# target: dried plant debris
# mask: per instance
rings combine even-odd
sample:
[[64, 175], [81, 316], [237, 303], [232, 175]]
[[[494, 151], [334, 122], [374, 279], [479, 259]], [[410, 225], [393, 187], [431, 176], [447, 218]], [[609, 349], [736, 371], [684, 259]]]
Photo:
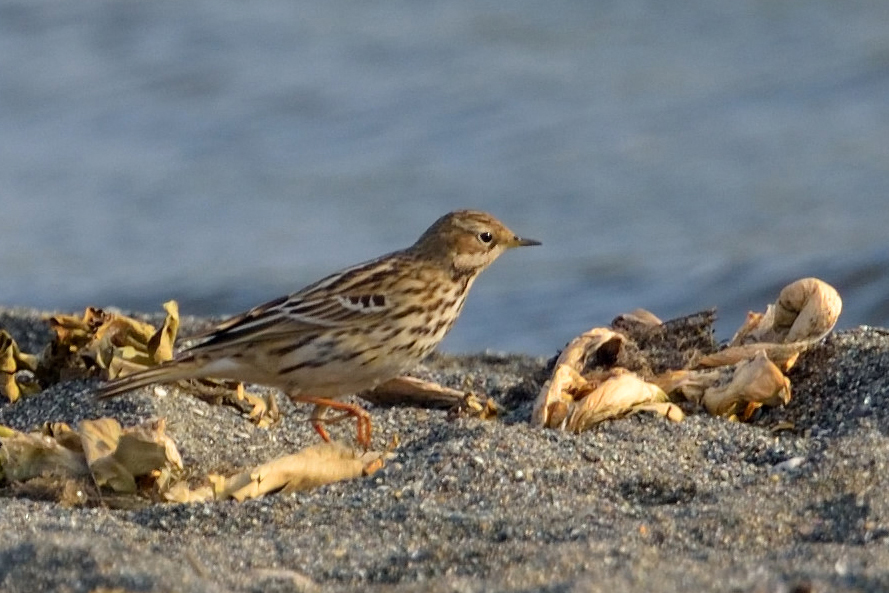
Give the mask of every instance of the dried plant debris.
[[497, 416], [499, 409], [495, 402], [484, 395], [455, 389], [414, 377], [401, 376], [383, 383], [372, 390], [359, 394], [361, 398], [379, 405], [404, 405], [448, 409], [450, 417], [463, 417], [470, 416], [489, 420]]
[[[88, 376], [97, 376], [107, 380], [126, 376], [172, 359], [180, 321], [177, 302], [170, 300], [163, 305], [167, 315], [160, 328], [124, 315], [88, 306], [82, 316], [68, 315], [54, 315], [47, 319], [56, 338], [39, 357], [21, 352], [15, 342], [6, 332], [0, 330], [0, 393], [14, 403], [22, 394], [35, 393], [56, 382]], [[241, 383], [208, 379], [179, 382], [182, 386], [204, 400], [237, 408], [259, 426], [267, 426], [279, 421], [279, 412], [274, 395], [262, 396], [246, 392]]]
[[13, 484], [31, 484], [31, 495], [56, 493], [60, 500], [79, 499], [80, 504], [101, 501], [108, 503], [112, 494], [140, 494], [156, 501], [189, 502], [234, 498], [239, 501], [279, 491], [288, 492], [313, 488], [327, 483], [369, 475], [382, 467], [390, 452], [359, 452], [338, 443], [323, 443], [228, 477], [212, 474], [204, 481], [208, 484], [191, 490], [183, 478], [183, 464], [175, 444], [165, 432], [165, 422], [160, 420], [125, 429], [113, 418], [81, 421], [76, 430], [63, 423], [47, 424], [40, 431], [25, 433], [0, 426], [0, 474], [5, 482]]
[[178, 306], [174, 300], [164, 304], [167, 316], [162, 327], [157, 330], [151, 325], [121, 314], [108, 312], [92, 307], [87, 308], [82, 316], [56, 315], [48, 318], [48, 322], [55, 335], [54, 339], [40, 355], [22, 353], [8, 332], [0, 331], [0, 393], [13, 403], [23, 394], [35, 393], [57, 382], [95, 375], [108, 379], [124, 376], [171, 359], [179, 321]]
[[62, 481], [89, 479], [94, 486], [118, 493], [161, 492], [167, 488], [182, 469], [182, 462], [175, 445], [165, 433], [165, 423], [161, 420], [123, 430], [114, 418], [81, 421], [76, 430], [63, 423], [46, 424], [41, 431], [25, 433], [0, 426], [0, 469], [5, 482], [26, 482], [35, 478], [53, 478]]
[[587, 383], [580, 385], [582, 395], [566, 420], [565, 429], [574, 432], [581, 432], [605, 420], [617, 418], [641, 411], [653, 412], [675, 421], [684, 419], [684, 414], [680, 408], [669, 401], [667, 394], [655, 384], [647, 382], [626, 369], [616, 368], [612, 370], [582, 378]]
[[[631, 314], [618, 316], [612, 323], [612, 328], [628, 338], [622, 349], [622, 359], [617, 363], [643, 375], [658, 374], [671, 369], [684, 368], [702, 353], [711, 353], [717, 351], [718, 345], [714, 336], [714, 327], [716, 319], [716, 309], [710, 309], [661, 323], [655, 315], [643, 310], [636, 310]], [[630, 320], [647, 318], [647, 323], [634, 323]]]
[[740, 330], [736, 333], [730, 345], [735, 346], [751, 343], [781, 343], [816, 342], [824, 337], [832, 330], [838, 319], [842, 309], [842, 301], [837, 291], [830, 285], [816, 278], [804, 278], [788, 285], [781, 291], [775, 304], [769, 305], [764, 313], [749, 313], [747, 320]]
[[280, 419], [280, 412], [274, 391], [264, 395], [250, 393], [246, 391], [242, 383], [233, 381], [206, 378], [179, 381], [178, 385], [194, 396], [210, 404], [231, 406], [244, 414], [255, 424], [260, 427], [267, 427], [276, 424]]
[[702, 406], [711, 414], [744, 421], [749, 420], [757, 409], [764, 405], [771, 406], [786, 405], [791, 399], [790, 382], [779, 367], [769, 359], [765, 351], [760, 350], [749, 359], [714, 369], [704, 370], [683, 370], [671, 371], [653, 379], [652, 382], [660, 386], [665, 392]]
[[34, 373], [37, 369], [38, 361], [36, 356], [21, 352], [17, 344], [6, 331], [0, 330], [0, 395], [4, 396], [11, 402], [17, 401], [22, 394], [32, 393], [39, 390], [34, 380]]
[[842, 309], [842, 301], [836, 290], [828, 284], [816, 278], [804, 278], [788, 285], [780, 293], [776, 302], [768, 306], [764, 313], [750, 312], [744, 324], [736, 333], [727, 348], [711, 355], [702, 357], [695, 361], [694, 367], [712, 367], [738, 363], [753, 356], [759, 351], [765, 351], [770, 359], [786, 371], [791, 368], [800, 354], [826, 336], [834, 328]]
[[762, 313], [751, 313], [728, 347], [718, 352], [712, 336], [715, 311], [707, 311], [664, 323], [647, 311], [639, 310], [616, 318], [612, 328], [595, 328], [574, 339], [557, 359], [552, 376], [541, 388], [532, 413], [532, 425], [578, 432], [585, 430], [600, 422], [645, 410], [679, 421], [685, 415], [676, 403], [702, 408], [711, 414], [742, 421], [751, 419], [758, 407], [785, 405], [791, 398], [790, 380], [784, 375], [802, 352], [825, 336], [833, 329], [841, 310], [841, 299], [833, 287], [814, 277], [793, 282], [782, 290], [776, 303]]
[[436, 383], [412, 377], [402, 376], [383, 383], [372, 390], [361, 393], [360, 397], [375, 404], [392, 405], [416, 405], [433, 408], [451, 408], [462, 403], [466, 394], [462, 391], [442, 386]]
[[361, 452], [335, 442], [323, 442], [305, 449], [297, 453], [276, 459], [229, 477], [209, 475], [210, 485], [191, 489], [182, 481], [165, 493], [165, 499], [175, 502], [196, 502], [200, 501], [234, 499], [240, 502], [275, 492], [286, 493], [311, 489], [322, 485], [372, 474], [383, 466], [388, 453], [382, 452]]
[[97, 372], [104, 379], [120, 378], [171, 359], [173, 354], [173, 346], [179, 326], [179, 313], [176, 301], [169, 301], [163, 305], [168, 314], [162, 327], [158, 330], [149, 324], [121, 314], [107, 312], [91, 307], [87, 308], [83, 316], [60, 315], [49, 317], [49, 325], [57, 336], [44, 357], [47, 367], [44, 374], [58, 374], [60, 380]]
[[[544, 383], [534, 407], [531, 420], [533, 425], [579, 432], [605, 420], [622, 417], [640, 411], [652, 411], [674, 420], [681, 420], [683, 415], [680, 409], [669, 402], [667, 395], [656, 385], [648, 383], [627, 369], [614, 365], [627, 338], [622, 334], [608, 328], [595, 328], [572, 340], [558, 358], [552, 378]], [[582, 374], [590, 361], [598, 361], [599, 370], [592, 370]]]

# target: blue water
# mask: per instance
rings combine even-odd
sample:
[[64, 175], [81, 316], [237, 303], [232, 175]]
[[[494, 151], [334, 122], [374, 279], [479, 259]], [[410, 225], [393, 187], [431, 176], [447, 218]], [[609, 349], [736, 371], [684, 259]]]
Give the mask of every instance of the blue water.
[[836, 285], [846, 302], [840, 326], [889, 325], [889, 2], [658, 1], [510, 3], [461, 0], [415, 2], [176, 1], [0, 0], [0, 304], [76, 311], [87, 304], [153, 311], [166, 299], [177, 298], [184, 314], [230, 314], [300, 287], [343, 266], [410, 244], [439, 214], [465, 206], [491, 211], [521, 234], [544, 241], [542, 247], [508, 253], [481, 277], [444, 349], [451, 351], [502, 350], [549, 354], [579, 332], [641, 305], [666, 318], [717, 305], [720, 335], [729, 336], [748, 309], [762, 309], [790, 280], [814, 274]]

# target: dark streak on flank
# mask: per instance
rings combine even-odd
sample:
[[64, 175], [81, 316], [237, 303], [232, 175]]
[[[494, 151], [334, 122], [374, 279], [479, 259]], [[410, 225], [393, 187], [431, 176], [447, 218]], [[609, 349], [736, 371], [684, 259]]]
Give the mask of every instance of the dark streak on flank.
[[317, 338], [316, 334], [310, 334], [293, 343], [290, 343], [277, 349], [271, 351], [271, 355], [284, 356], [293, 352], [305, 346]]
[[318, 368], [326, 365], [330, 362], [323, 358], [320, 358], [312, 360], [306, 361], [283, 368], [278, 371], [278, 375], [286, 375], [298, 370], [305, 368]]

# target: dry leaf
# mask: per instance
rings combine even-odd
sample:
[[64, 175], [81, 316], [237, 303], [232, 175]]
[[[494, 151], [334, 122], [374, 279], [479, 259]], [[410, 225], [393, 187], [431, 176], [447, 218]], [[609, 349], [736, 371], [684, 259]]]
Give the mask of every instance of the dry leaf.
[[22, 394], [33, 392], [30, 386], [22, 383], [16, 375], [21, 371], [27, 371], [33, 373], [37, 368], [37, 357], [21, 352], [17, 344], [10, 334], [4, 330], [0, 330], [0, 395], [5, 396], [11, 402], [17, 401]]
[[700, 403], [706, 390], [721, 381], [727, 374], [731, 376], [732, 370], [717, 369], [708, 371], [690, 370], [669, 371], [651, 379], [651, 382], [659, 387], [667, 394], [681, 394], [684, 399], [691, 402]]
[[738, 346], [751, 343], [773, 343], [816, 342], [829, 333], [835, 325], [842, 310], [842, 301], [836, 289], [818, 278], [804, 278], [787, 285], [780, 293], [776, 303], [768, 306], [765, 313], [749, 313], [745, 324], [740, 328], [731, 341], [730, 346]]
[[164, 303], [163, 306], [167, 313], [163, 326], [147, 341], [148, 353], [155, 364], [159, 364], [173, 359], [173, 349], [179, 326], [179, 315], [178, 304], [175, 300], [171, 300]]
[[206, 378], [180, 381], [179, 385], [198, 398], [213, 405], [225, 405], [233, 407], [245, 415], [256, 425], [260, 427], [271, 426], [280, 420], [280, 412], [274, 391], [265, 396], [248, 393], [242, 383], [231, 381]]
[[[216, 475], [209, 476], [212, 486], [212, 497], [218, 500], [233, 498], [240, 502], [280, 490], [287, 492], [306, 490], [325, 484], [366, 475], [380, 468], [386, 453], [374, 452], [361, 453], [338, 443], [321, 443], [294, 454], [279, 458], [227, 478]], [[192, 491], [179, 487], [172, 490], [166, 496], [178, 501], [207, 500], [209, 492], [206, 488]]]
[[117, 448], [121, 432], [121, 425], [114, 418], [104, 418], [96, 420], [84, 420], [79, 426], [85, 459], [98, 486], [108, 486], [116, 492], [131, 493], [136, 491], [135, 477], [114, 458], [113, 454]]
[[788, 403], [791, 399], [790, 382], [776, 365], [770, 361], [764, 352], [759, 352], [754, 358], [736, 365], [731, 380], [727, 385], [711, 387], [705, 391], [701, 402], [712, 415], [734, 416], [746, 410], [748, 415], [754, 409], [763, 405], [776, 406]]
[[393, 405], [413, 405], [437, 408], [449, 408], [461, 404], [466, 396], [465, 392], [442, 386], [436, 383], [408, 376], [401, 376], [383, 383], [372, 390], [359, 394], [361, 398], [373, 403]]
[[48, 475], [58, 477], [84, 477], [89, 475], [89, 469], [81, 452], [73, 451], [64, 447], [51, 437], [40, 433], [24, 433], [5, 427], [0, 432], [0, 467], [6, 480], [13, 481], [25, 481], [40, 476]]
[[120, 314], [110, 313], [92, 307], [88, 307], [81, 318], [62, 314], [49, 318], [50, 327], [56, 334], [56, 340], [50, 347], [44, 359], [48, 366], [61, 366], [61, 369], [46, 369], [45, 374], [58, 375], [78, 370], [81, 374], [95, 368], [102, 369], [103, 378], [110, 379], [126, 376], [172, 358], [174, 342], [179, 325], [178, 306], [174, 300], [164, 304], [167, 315], [162, 327], [158, 331], [150, 324]]
[[586, 381], [578, 372], [568, 365], [558, 365], [551, 379], [545, 382], [542, 387], [533, 411], [531, 421], [532, 425], [553, 428], [564, 428], [564, 423], [574, 405], [576, 391], [586, 385]]
[[613, 362], [626, 339], [624, 335], [607, 328], [593, 328], [571, 341], [561, 353], [556, 362], [552, 378], [544, 383], [535, 402], [531, 420], [532, 425], [554, 428], [561, 427], [573, 408], [575, 400], [583, 396], [577, 392], [585, 388], [587, 381], [580, 375], [590, 358]]
[[758, 343], [729, 347], [712, 354], [704, 356], [692, 361], [689, 366], [693, 368], [709, 368], [733, 365], [751, 358], [759, 352], [765, 352], [769, 359], [783, 370], [789, 370], [797, 360], [800, 354], [806, 350], [811, 344], [807, 342], [795, 342], [787, 344], [767, 343]]
[[638, 308], [630, 312], [619, 315], [612, 321], [612, 328], [632, 332], [639, 331], [640, 328], [652, 328], [662, 325], [663, 321], [653, 313], [645, 309]]
[[[0, 430], [0, 465], [6, 478], [12, 481], [24, 481], [40, 476], [51, 476], [74, 479], [92, 475], [96, 486], [107, 486], [117, 492], [131, 493], [137, 491], [137, 480], [149, 475], [156, 483], [162, 479], [169, 480], [172, 472], [182, 468], [182, 463], [175, 445], [164, 433], [164, 421], [160, 421], [125, 429], [113, 418], [81, 421], [77, 431], [62, 423], [47, 424], [41, 433], [23, 433], [9, 429]], [[165, 482], [158, 485], [159, 490], [166, 486]]]
[[598, 382], [592, 390], [575, 406], [565, 425], [566, 429], [575, 432], [581, 432], [603, 421], [622, 417], [642, 410], [655, 412], [676, 421], [682, 420], [684, 416], [678, 407], [670, 403], [666, 394], [655, 384], [646, 382], [636, 375], [624, 369], [614, 369], [607, 378]]

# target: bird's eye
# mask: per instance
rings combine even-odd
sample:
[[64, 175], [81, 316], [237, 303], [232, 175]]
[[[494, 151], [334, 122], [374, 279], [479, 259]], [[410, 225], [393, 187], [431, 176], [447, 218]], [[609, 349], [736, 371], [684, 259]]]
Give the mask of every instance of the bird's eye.
[[486, 244], [490, 243], [493, 239], [493, 237], [492, 233], [486, 231], [478, 234], [478, 239], [482, 242]]

